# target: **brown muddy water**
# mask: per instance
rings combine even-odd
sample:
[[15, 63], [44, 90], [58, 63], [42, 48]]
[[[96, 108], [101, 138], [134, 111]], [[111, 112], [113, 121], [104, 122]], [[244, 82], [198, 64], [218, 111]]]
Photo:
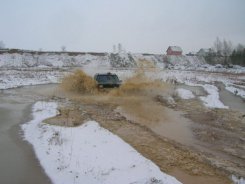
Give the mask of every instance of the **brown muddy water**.
[[[160, 106], [158, 107], [162, 108], [160, 110], [160, 114], [155, 115], [158, 116], [156, 120], [154, 123], [150, 123], [151, 120], [145, 118], [140, 120], [138, 115], [137, 117], [137, 113], [131, 111], [126, 111], [122, 108], [118, 108], [117, 111], [128, 119], [134, 122], [140, 122], [144, 125], [148, 127], [154, 132], [159, 135], [187, 146], [191, 146], [195, 145], [195, 141], [191, 128], [193, 126], [193, 122], [182, 116], [181, 112], [178, 112], [166, 107]], [[149, 113], [151, 112], [149, 109]]]
[[51, 183], [49, 179], [45, 174], [38, 161], [34, 153], [31, 145], [26, 142], [22, 140], [21, 124], [27, 122], [31, 119], [31, 107], [33, 103], [38, 100], [43, 100], [46, 98], [45, 94], [45, 90], [50, 90], [55, 86], [49, 85], [42, 85], [40, 86], [36, 86], [0, 91], [0, 164], [0, 183], [5, 184], [47, 184]]

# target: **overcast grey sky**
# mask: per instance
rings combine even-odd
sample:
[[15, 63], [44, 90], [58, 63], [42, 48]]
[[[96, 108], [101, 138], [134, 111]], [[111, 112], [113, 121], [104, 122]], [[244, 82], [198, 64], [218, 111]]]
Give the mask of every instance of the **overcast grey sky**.
[[178, 45], [182, 47], [184, 52], [197, 51], [202, 47], [206, 48], [211, 46], [217, 36], [230, 40], [235, 44], [240, 43], [245, 44], [245, 0], [0, 0], [0, 39], [5, 43], [6, 47], [38, 50], [40, 47], [44, 50], [60, 50], [61, 46], [65, 45], [69, 51], [95, 51], [99, 52], [108, 51], [112, 51], [113, 44], [120, 43], [125, 47], [127, 51], [136, 52], [161, 53], [166, 51], [168, 45]]

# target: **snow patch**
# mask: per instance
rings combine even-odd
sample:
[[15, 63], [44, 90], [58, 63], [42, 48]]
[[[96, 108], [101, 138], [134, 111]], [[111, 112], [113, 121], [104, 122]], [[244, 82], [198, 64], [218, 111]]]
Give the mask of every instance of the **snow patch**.
[[39, 70], [26, 71], [18, 70], [7, 70], [5, 71], [1, 71], [0, 76], [0, 89], [5, 89], [14, 88], [22, 86], [33, 85], [43, 84], [58, 83], [60, 82], [60, 80], [67, 72], [56, 70], [49, 70], [45, 71]]
[[122, 140], [117, 136], [105, 129], [100, 127], [98, 123], [94, 121], [90, 121], [78, 127], [62, 127], [49, 125], [42, 122], [44, 120], [57, 114], [57, 104], [53, 102], [37, 102], [33, 107], [33, 120], [21, 126], [24, 132], [24, 139], [30, 142], [33, 146], [36, 154], [42, 166], [47, 174], [55, 184], [71, 183], [102, 184], [125, 184], [129, 183], [142, 184], [152, 184], [156, 183], [161, 184], [178, 184], [180, 183], [173, 177], [161, 172], [159, 168], [152, 162], [141, 155], [129, 145]]
[[228, 109], [229, 107], [224, 105], [219, 99], [219, 95], [218, 88], [216, 86], [208, 84], [204, 84], [206, 85], [201, 85], [207, 92], [209, 95], [205, 97], [200, 97], [200, 98], [204, 103], [205, 106], [212, 108], [221, 108]]
[[227, 90], [234, 94], [243, 97], [241, 98], [245, 98], [245, 90], [240, 89], [230, 85], [226, 85], [226, 90]]
[[185, 99], [190, 99], [195, 98], [195, 95], [189, 90], [184, 89], [180, 88], [176, 90], [177, 93], [180, 98]]

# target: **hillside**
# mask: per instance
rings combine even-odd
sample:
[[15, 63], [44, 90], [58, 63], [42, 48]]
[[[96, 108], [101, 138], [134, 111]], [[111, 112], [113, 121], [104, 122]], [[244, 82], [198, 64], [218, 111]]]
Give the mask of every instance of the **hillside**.
[[183, 65], [188, 66], [193, 65], [191, 66], [195, 65], [198, 65], [207, 64], [204, 58], [200, 56], [187, 56], [183, 55], [181, 56], [164, 56], [164, 61], [169, 64], [172, 65]]
[[110, 66], [114, 68], [124, 68], [137, 67], [141, 61], [146, 61], [152, 63], [152, 65], [157, 67], [164, 68], [169, 65], [184, 65], [184, 66], [196, 64], [206, 64], [203, 58], [198, 58], [194, 56], [188, 56], [170, 57], [164, 58], [167, 57], [163, 55], [151, 54], [146, 54], [124, 53], [96, 53], [88, 52], [90, 53], [76, 52], [38, 52], [28, 51], [16, 50], [12, 51], [0, 52], [0, 68], [9, 68], [9, 69], [18, 67], [18, 68], [41, 67], [80, 67], [86, 65], [90, 63], [101, 65], [105, 65]]
[[104, 68], [108, 68], [127, 69], [138, 67], [155, 67], [161, 69], [188, 70], [209, 71], [214, 72], [237, 73], [245, 73], [245, 68], [237, 65], [232, 65], [232, 67], [227, 68], [227, 66], [218, 64], [216, 65], [210, 65], [205, 61], [204, 57], [196, 56], [171, 56], [156, 54], [125, 53], [109, 53], [77, 52], [40, 52], [17, 50], [8, 50], [6, 51], [0, 51], [0, 70], [7, 69], [15, 69], [40, 68], [44, 69], [59, 68], [66, 69], [64, 68], [79, 67], [88, 67], [91, 69], [94, 67]]

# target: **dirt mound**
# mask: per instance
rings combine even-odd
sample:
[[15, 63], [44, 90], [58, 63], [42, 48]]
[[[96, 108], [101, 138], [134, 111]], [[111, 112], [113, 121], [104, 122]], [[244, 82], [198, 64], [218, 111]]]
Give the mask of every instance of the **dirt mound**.
[[60, 85], [62, 89], [67, 90], [65, 91], [89, 94], [93, 94], [97, 93], [97, 88], [95, 80], [91, 77], [89, 76], [81, 70], [76, 70], [75, 72], [63, 78], [61, 85]]

